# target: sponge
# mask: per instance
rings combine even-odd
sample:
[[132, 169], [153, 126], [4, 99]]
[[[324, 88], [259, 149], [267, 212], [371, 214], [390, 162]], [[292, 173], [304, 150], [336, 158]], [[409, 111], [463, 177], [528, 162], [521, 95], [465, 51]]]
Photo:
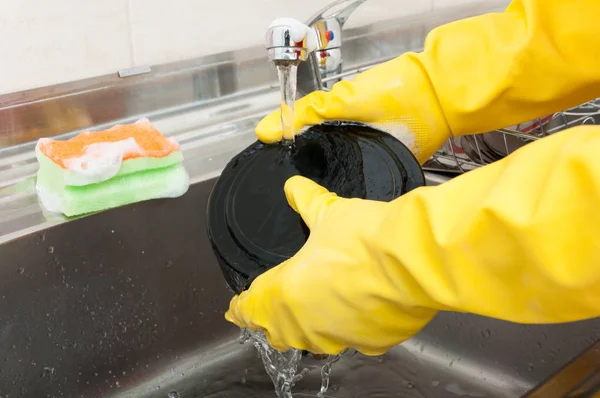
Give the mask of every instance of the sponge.
[[37, 176], [36, 189], [42, 206], [49, 212], [60, 213], [70, 217], [117, 207], [127, 204], [158, 198], [173, 198], [181, 196], [186, 193], [189, 187], [189, 176], [182, 163], [183, 157], [179, 145], [174, 141], [165, 137], [146, 119], [141, 119], [135, 123], [115, 126], [107, 130], [98, 132], [84, 132], [66, 141], [62, 141], [45, 138], [40, 139], [36, 146], [36, 154], [39, 164]]

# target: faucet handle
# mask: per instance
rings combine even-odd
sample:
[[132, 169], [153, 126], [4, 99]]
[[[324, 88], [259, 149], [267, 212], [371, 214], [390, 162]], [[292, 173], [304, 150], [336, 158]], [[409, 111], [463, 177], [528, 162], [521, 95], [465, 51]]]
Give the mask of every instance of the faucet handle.
[[270, 61], [302, 61], [306, 60], [309, 54], [321, 45], [319, 38], [314, 29], [292, 18], [278, 18], [269, 25], [266, 35], [266, 46]]
[[[328, 5], [315, 14], [309, 21], [309, 26], [321, 20], [335, 18], [342, 27], [346, 22], [350, 16], [360, 5], [367, 0], [337, 0]], [[347, 5], [336, 10], [337, 7], [345, 4]]]
[[341, 43], [341, 31], [343, 26], [347, 21], [351, 15], [365, 0], [337, 0], [323, 8], [310, 19], [308, 25], [314, 28], [319, 36], [321, 45], [319, 49], [337, 48]]
[[[329, 89], [341, 79], [337, 78], [333, 79], [333, 76], [338, 75], [342, 72], [342, 61], [341, 44], [342, 28], [350, 16], [365, 0], [336, 0], [318, 12], [309, 20], [308, 25], [316, 31], [319, 39], [319, 50], [315, 52], [314, 57], [319, 76], [312, 79], [320, 85], [315, 89]], [[322, 81], [326, 79], [326, 83]]]

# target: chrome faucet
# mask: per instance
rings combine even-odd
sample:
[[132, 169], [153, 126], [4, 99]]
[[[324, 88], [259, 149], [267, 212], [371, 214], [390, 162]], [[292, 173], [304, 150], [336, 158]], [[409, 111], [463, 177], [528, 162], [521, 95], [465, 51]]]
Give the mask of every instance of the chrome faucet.
[[280, 18], [272, 22], [267, 31], [266, 38], [266, 46], [268, 53], [269, 60], [278, 63], [285, 63], [289, 62], [298, 63], [301, 61], [306, 61], [310, 53], [316, 49], [318, 45], [318, 40], [317, 33], [311, 28], [292, 18]]
[[266, 43], [269, 59], [274, 62], [298, 62], [298, 97], [305, 95], [316, 90], [329, 90], [333, 84], [342, 79], [333, 77], [342, 73], [342, 61], [341, 50], [342, 28], [350, 16], [365, 0], [336, 0], [322, 9], [304, 24], [290, 18], [284, 18], [276, 20], [269, 26], [266, 37]]

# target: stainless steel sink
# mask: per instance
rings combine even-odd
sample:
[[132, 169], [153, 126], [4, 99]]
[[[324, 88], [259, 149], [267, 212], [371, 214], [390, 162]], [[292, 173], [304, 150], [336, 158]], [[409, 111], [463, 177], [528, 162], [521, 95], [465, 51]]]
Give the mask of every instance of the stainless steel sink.
[[[5, 360], [0, 373], [0, 397], [145, 397], [224, 397], [274, 397], [273, 386], [252, 346], [238, 344], [239, 329], [224, 321], [223, 314], [231, 297], [210, 249], [205, 230], [206, 201], [214, 180], [210, 179], [193, 185], [184, 197], [173, 200], [158, 200], [132, 205], [83, 218], [32, 233], [1, 245], [0, 348]], [[467, 314], [441, 313], [417, 336], [381, 357], [371, 358], [359, 355], [344, 358], [334, 366], [330, 391], [332, 397], [518, 397], [544, 380], [600, 337], [600, 320], [552, 326], [523, 326]], [[296, 391], [316, 392], [320, 382], [318, 367], [323, 363], [307, 356], [305, 365], [314, 368], [309, 377], [296, 386]]]
[[[222, 318], [231, 296], [212, 253], [205, 231], [206, 202], [215, 178], [228, 160], [255, 139], [253, 129], [257, 122], [279, 103], [275, 74], [260, 48], [154, 68], [150, 75], [121, 80], [115, 75], [0, 98], [0, 150], [0, 352], [5, 362], [0, 368], [0, 398], [83, 397], [237, 398], [274, 397], [274, 389], [253, 346], [238, 344], [239, 330]], [[600, 338], [600, 319], [554, 326], [512, 324], [468, 314], [440, 313], [420, 334], [381, 357], [347, 356], [334, 365], [329, 395], [338, 398], [443, 397], [518, 397], [538, 386]], [[179, 199], [144, 202], [73, 220], [50, 217], [39, 208], [32, 185], [36, 164], [33, 150], [35, 138], [133, 120], [141, 115], [149, 117], [161, 131], [180, 142], [193, 183], [188, 193]], [[345, 34], [345, 64], [358, 71], [372, 63], [419, 47], [427, 31], [442, 22], [484, 11], [478, 8], [451, 17], [445, 15], [367, 26]], [[320, 383], [319, 369], [323, 362], [306, 355], [302, 365], [314, 370], [295, 387], [295, 392], [317, 393]], [[428, 173], [429, 184], [445, 182], [445, 177]], [[555, 380], [562, 380], [578, 368], [570, 366]], [[548, 398], [547, 387], [537, 396]]]

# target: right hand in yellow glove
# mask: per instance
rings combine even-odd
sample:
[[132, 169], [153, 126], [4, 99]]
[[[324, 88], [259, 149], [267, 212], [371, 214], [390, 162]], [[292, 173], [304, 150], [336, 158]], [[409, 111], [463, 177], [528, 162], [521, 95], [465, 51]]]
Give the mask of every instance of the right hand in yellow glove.
[[[256, 278], [249, 290], [234, 298], [225, 317], [240, 326], [263, 331], [277, 349], [292, 347], [330, 355], [350, 346], [368, 354], [381, 353], [415, 333], [439, 310], [452, 309], [523, 323], [565, 322], [600, 316], [600, 162], [600, 126], [579, 127], [532, 143], [503, 160], [463, 175], [441, 186], [419, 188], [388, 204], [351, 199], [342, 199], [301, 178], [293, 178], [285, 187], [291, 203], [311, 228], [309, 240], [296, 257]], [[596, 34], [600, 1], [514, 0], [504, 13], [490, 14], [451, 23], [429, 33], [423, 53], [405, 55], [367, 71], [352, 81], [338, 83], [330, 93], [316, 92], [296, 102], [296, 129], [328, 120], [350, 120], [370, 124], [399, 136], [422, 162], [449, 136], [481, 132], [503, 127], [574, 106], [600, 95], [600, 76], [597, 59], [600, 54], [600, 35]], [[263, 142], [276, 142], [282, 137], [278, 112], [264, 118], [255, 131]]]
[[336, 354], [349, 346], [367, 355], [379, 355], [415, 334], [435, 315], [435, 310], [423, 307], [412, 299], [414, 292], [410, 285], [404, 286], [398, 282], [403, 271], [379, 253], [373, 252], [369, 246], [378, 234], [381, 225], [390, 210], [390, 203], [341, 198], [306, 178], [297, 176], [289, 179], [285, 186], [285, 192], [290, 204], [301, 216], [311, 231], [308, 241], [293, 258], [261, 275], [253, 281], [250, 290], [233, 299], [225, 318], [241, 327], [264, 331], [268, 340], [273, 347], [282, 351], [290, 347], [307, 350], [313, 353]]
[[305, 178], [293, 176], [284, 187], [289, 202], [311, 229], [308, 241], [293, 258], [257, 277], [248, 290], [233, 298], [225, 318], [241, 327], [264, 331], [273, 346], [280, 351], [290, 347], [333, 355], [346, 348], [355, 348], [368, 355], [380, 354], [415, 334], [441, 309], [468, 312], [521, 323], [548, 323], [573, 321], [600, 316], [600, 161], [600, 126], [582, 126], [559, 133], [526, 146], [503, 160], [467, 173], [439, 186], [419, 188], [389, 203], [340, 198]]

